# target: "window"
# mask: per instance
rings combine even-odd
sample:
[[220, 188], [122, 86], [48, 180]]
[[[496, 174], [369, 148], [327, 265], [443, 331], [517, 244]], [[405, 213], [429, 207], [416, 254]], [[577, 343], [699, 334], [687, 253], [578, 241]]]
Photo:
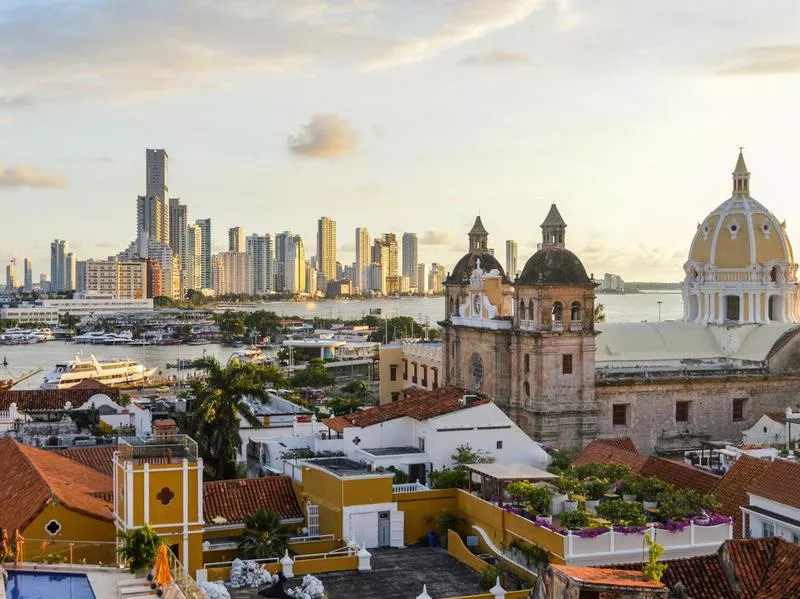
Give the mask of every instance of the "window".
[[396, 381], [397, 379], [397, 365], [393, 364], [391, 365], [390, 366], [390, 380], [392, 381]]
[[795, 532], [792, 532], [792, 543], [796, 544], [800, 544], [800, 534]]
[[555, 302], [553, 306], [552, 313], [552, 318], [554, 322], [563, 320], [563, 308], [561, 302]]
[[739, 296], [725, 296], [725, 319], [729, 321], [739, 321], [740, 309], [740, 300]]
[[612, 424], [615, 426], [627, 426], [628, 417], [628, 404], [613, 404], [612, 409]]
[[391, 395], [391, 401], [394, 402], [398, 400], [399, 398], [400, 393], [398, 392], [392, 392]]
[[739, 422], [744, 420], [744, 412], [745, 398], [734, 398], [732, 408], [732, 421]]
[[418, 437], [418, 449], [421, 451], [425, 451], [425, 438], [423, 437]]
[[432, 389], [434, 390], [438, 389], [438, 370], [436, 367], [432, 367], [433, 377]]
[[421, 382], [422, 386], [427, 387], [428, 383], [428, 366], [426, 365], [422, 365], [422, 378]]
[[579, 302], [573, 302], [571, 305], [571, 321], [581, 321], [581, 308]]
[[403, 361], [403, 380], [407, 380], [408, 378], [408, 362], [405, 358]]
[[677, 401], [675, 408], [675, 418], [676, 422], [689, 422], [689, 415], [690, 401]]
[[562, 374], [573, 374], [573, 365], [572, 354], [562, 354]]
[[62, 529], [62, 525], [56, 520], [50, 520], [45, 527], [45, 531], [52, 536], [56, 536]]
[[175, 497], [175, 493], [167, 487], [163, 487], [156, 496], [160, 503], [161, 503], [165, 506], [169, 505]]
[[416, 384], [418, 381], [418, 366], [416, 362], [412, 362], [413, 370], [412, 379], [412, 383]]
[[771, 537], [775, 536], [775, 529], [774, 524], [767, 522], [763, 522], [762, 525], [763, 537]]
[[524, 321], [525, 319], [526, 321], [526, 308], [524, 300], [521, 300], [520, 303], [519, 312], [520, 320]]
[[525, 397], [530, 397], [530, 386], [527, 380], [523, 384], [523, 390]]
[[530, 363], [529, 354], [525, 353], [527, 354], [524, 354], [524, 371], [527, 375], [530, 369]]
[[496, 449], [500, 450], [501, 449], [503, 448], [503, 442], [504, 441], [500, 440], [496, 442]]

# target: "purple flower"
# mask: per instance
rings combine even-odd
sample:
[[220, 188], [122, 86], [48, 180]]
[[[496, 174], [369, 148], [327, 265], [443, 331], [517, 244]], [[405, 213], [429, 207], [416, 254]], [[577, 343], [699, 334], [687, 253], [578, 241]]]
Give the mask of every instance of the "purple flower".
[[648, 529], [644, 526], [614, 526], [613, 528], [614, 532], [625, 534], [639, 534]]
[[584, 528], [572, 534], [581, 538], [594, 538], [603, 534], [608, 533], [610, 529], [608, 527], [600, 526], [602, 527], [588, 528]]

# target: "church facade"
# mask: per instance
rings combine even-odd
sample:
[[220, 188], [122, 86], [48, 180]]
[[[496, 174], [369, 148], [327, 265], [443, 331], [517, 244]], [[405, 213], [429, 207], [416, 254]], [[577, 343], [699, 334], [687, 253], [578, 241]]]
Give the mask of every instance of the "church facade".
[[750, 196], [750, 177], [741, 152], [734, 170], [732, 195], [698, 225], [684, 269], [684, 314], [682, 320], [653, 323], [595, 323], [595, 286], [578, 257], [566, 248], [566, 224], [554, 204], [542, 224], [542, 241], [515, 281], [510, 280], [488, 248], [488, 234], [479, 216], [469, 234], [469, 250], [445, 280], [446, 318], [441, 322], [443, 375], [445, 382], [494, 399], [537, 441], [559, 447], [584, 444], [597, 437], [631, 436], [642, 451], [670, 453], [696, 447], [701, 441], [720, 440], [738, 441], [741, 431], [754, 423], [763, 413], [800, 405], [800, 287], [785, 224]]

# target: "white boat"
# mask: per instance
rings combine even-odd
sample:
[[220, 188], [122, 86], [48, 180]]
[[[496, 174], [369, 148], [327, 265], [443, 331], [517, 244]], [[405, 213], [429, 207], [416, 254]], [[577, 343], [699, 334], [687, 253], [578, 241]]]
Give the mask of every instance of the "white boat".
[[236, 360], [242, 363], [264, 364], [268, 362], [268, 357], [259, 348], [254, 348], [250, 349], [245, 349], [232, 354], [228, 361]]
[[107, 345], [125, 344], [129, 344], [133, 339], [133, 333], [129, 331], [125, 331], [121, 333], [108, 333], [104, 335], [102, 342]]
[[85, 343], [94, 344], [103, 343], [107, 333], [100, 331], [94, 331], [75, 336], [72, 340], [76, 343]]
[[153, 368], [149, 369], [145, 366], [135, 361], [127, 359], [120, 359], [104, 361], [98, 361], [93, 354], [90, 359], [85, 360], [78, 356], [72, 361], [57, 363], [54, 371], [45, 374], [41, 389], [64, 389], [72, 387], [86, 379], [94, 379], [110, 386], [142, 382], [155, 374], [157, 369]]

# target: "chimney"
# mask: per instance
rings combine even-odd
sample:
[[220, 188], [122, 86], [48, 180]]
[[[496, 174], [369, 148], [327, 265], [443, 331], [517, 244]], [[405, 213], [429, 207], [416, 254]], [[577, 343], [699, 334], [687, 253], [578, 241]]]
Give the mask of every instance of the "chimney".
[[178, 434], [176, 422], [171, 419], [162, 419], [160, 420], [156, 420], [152, 425], [154, 433], [154, 441], [167, 440], [171, 440]]

